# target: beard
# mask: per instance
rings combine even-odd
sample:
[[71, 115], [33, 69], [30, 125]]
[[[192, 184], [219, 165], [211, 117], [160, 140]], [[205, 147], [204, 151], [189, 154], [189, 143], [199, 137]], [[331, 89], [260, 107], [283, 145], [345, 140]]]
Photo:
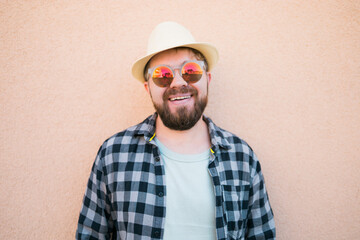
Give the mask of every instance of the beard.
[[[164, 125], [170, 129], [175, 130], [181, 131], [190, 129], [198, 122], [202, 115], [204, 111], [207, 104], [208, 99], [207, 94], [203, 97], [199, 98], [197, 89], [189, 85], [187, 86], [182, 86], [181, 88], [177, 89], [170, 88], [165, 91], [163, 95], [163, 104], [158, 104], [153, 101], [153, 104], [162, 121]], [[193, 108], [189, 109], [185, 106], [177, 107], [174, 113], [172, 113], [168, 106], [169, 96], [177, 94], [179, 93], [185, 94], [190, 93], [194, 98], [195, 102]]]

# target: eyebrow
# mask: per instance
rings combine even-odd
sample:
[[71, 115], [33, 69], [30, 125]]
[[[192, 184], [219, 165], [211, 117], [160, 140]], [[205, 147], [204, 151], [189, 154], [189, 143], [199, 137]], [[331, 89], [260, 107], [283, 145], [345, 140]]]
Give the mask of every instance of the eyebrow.
[[[175, 67], [181, 67], [183, 65], [185, 65], [183, 64], [189, 61], [184, 61], [177, 66]], [[173, 68], [176, 66], [170, 65], [169, 66]]]
[[[187, 62], [196, 61], [198, 60], [187, 60], [183, 61], [182, 63], [179, 63], [181, 64], [176, 67], [180, 67], [186, 63]], [[164, 64], [173, 68], [175, 67], [172, 65], [170, 65]]]

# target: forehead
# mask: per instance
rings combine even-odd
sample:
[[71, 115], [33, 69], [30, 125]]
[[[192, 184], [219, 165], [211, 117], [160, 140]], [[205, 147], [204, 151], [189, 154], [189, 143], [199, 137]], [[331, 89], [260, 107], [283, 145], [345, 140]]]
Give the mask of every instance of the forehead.
[[154, 66], [162, 64], [172, 66], [178, 66], [185, 62], [186, 61], [192, 60], [196, 60], [196, 57], [194, 53], [189, 49], [171, 49], [160, 53], [156, 55], [150, 60], [149, 65], [150, 68]]

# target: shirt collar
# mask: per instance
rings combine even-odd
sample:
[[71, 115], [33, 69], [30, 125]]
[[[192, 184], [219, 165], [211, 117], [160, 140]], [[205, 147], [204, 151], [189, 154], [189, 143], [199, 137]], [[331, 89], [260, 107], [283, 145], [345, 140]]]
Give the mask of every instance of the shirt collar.
[[[203, 119], [206, 123], [207, 124], [211, 140], [211, 144], [216, 147], [217, 146], [227, 149], [231, 148], [230, 144], [224, 135], [225, 131], [219, 127], [214, 124], [212, 120], [204, 115], [203, 114]], [[147, 118], [141, 123], [137, 125], [134, 131], [134, 135], [143, 135], [146, 141], [151, 141], [155, 134], [156, 129], [155, 125], [158, 114], [156, 112], [152, 115], [151, 115]]]
[[203, 116], [203, 120], [207, 123], [209, 131], [211, 142], [212, 145], [216, 147], [217, 146], [221, 147], [225, 149], [230, 149], [231, 147], [230, 143], [228, 141], [224, 135], [225, 135], [226, 131], [215, 125], [212, 120], [204, 115]]

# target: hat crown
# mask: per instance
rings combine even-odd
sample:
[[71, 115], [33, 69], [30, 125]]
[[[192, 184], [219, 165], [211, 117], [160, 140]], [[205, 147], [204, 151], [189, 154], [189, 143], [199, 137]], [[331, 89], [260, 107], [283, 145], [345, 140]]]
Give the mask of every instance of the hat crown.
[[182, 46], [180, 45], [195, 43], [195, 40], [190, 31], [181, 25], [175, 22], [163, 22], [156, 26], [152, 32], [149, 38], [147, 50], [147, 54], [151, 54], [157, 52], [163, 51], [164, 49], [168, 49], [172, 48], [176, 46]]

